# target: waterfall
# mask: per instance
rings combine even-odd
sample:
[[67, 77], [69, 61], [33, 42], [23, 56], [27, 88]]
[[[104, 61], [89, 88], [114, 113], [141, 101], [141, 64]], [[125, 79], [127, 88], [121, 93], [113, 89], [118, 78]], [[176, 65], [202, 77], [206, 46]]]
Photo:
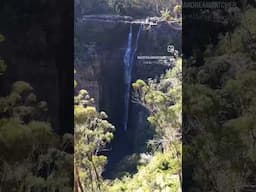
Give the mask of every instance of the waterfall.
[[125, 84], [124, 103], [124, 114], [123, 125], [125, 132], [127, 129], [128, 120], [129, 112], [129, 108], [130, 94], [131, 84], [132, 72], [134, 61], [135, 55], [138, 48], [138, 45], [142, 27], [142, 24], [140, 27], [137, 33], [137, 35], [134, 50], [132, 46], [133, 37], [133, 33], [132, 24], [130, 26], [130, 31], [128, 37], [128, 44], [125, 53], [123, 61], [124, 63], [124, 80]]

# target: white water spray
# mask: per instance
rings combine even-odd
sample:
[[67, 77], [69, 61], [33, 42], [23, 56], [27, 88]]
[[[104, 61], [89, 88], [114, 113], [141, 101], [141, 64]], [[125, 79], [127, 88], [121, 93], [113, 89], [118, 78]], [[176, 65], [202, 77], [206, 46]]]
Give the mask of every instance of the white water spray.
[[142, 24], [140, 27], [137, 33], [137, 35], [134, 50], [132, 46], [133, 37], [133, 33], [132, 24], [130, 26], [130, 31], [128, 37], [128, 44], [125, 53], [123, 61], [124, 63], [124, 80], [125, 84], [124, 103], [125, 107], [123, 108], [125, 109], [124, 114], [123, 125], [125, 132], [127, 129], [128, 120], [129, 114], [129, 110], [130, 92], [131, 87], [132, 71], [135, 57], [138, 47], [139, 40], [142, 28]]

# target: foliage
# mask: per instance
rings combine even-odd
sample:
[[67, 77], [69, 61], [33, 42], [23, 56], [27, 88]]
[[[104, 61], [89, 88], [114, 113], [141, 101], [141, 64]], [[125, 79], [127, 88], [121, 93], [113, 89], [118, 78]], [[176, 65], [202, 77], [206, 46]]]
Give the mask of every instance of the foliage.
[[160, 11], [165, 9], [172, 10], [171, 14], [176, 16], [179, 11], [180, 11], [179, 6], [175, 9], [175, 6], [180, 5], [181, 5], [181, 1], [177, 0], [123, 0], [80, 0], [82, 1], [77, 1], [77, 6], [76, 11], [80, 10], [81, 14], [96, 14], [101, 13], [108, 14], [129, 15], [135, 17], [157, 16], [161, 15]]
[[149, 80], [147, 83], [142, 80], [137, 80], [133, 85], [134, 91], [134, 101], [146, 107], [150, 112], [149, 121], [156, 131], [155, 137], [148, 142], [149, 148], [149, 152], [141, 154], [137, 173], [133, 175], [127, 175], [120, 179], [113, 181], [105, 182], [106, 190], [111, 192], [126, 191], [128, 192], [139, 191], [147, 192], [156, 191], [176, 192], [181, 191], [181, 152], [182, 148], [181, 141], [181, 68], [182, 64], [181, 59], [177, 59], [174, 68], [168, 71], [158, 80]]
[[179, 20], [181, 19], [182, 15], [182, 8], [180, 4], [178, 4], [174, 6], [172, 12], [171, 10], [167, 8], [163, 9], [160, 12], [162, 20], [163, 19], [167, 21], [174, 20], [174, 19]]
[[179, 178], [180, 164], [175, 157], [175, 154], [167, 153], [166, 154], [160, 153], [156, 153], [152, 158], [148, 164], [143, 166], [139, 167], [138, 173], [133, 176], [132, 178], [128, 176], [123, 177], [121, 180], [115, 180], [113, 184], [108, 186], [106, 190], [113, 192], [119, 192], [124, 191], [131, 192], [135, 191], [148, 192], [154, 191], [179, 192], [180, 188]]
[[173, 8], [173, 12], [176, 18], [178, 18], [182, 16], [182, 6], [179, 4], [178, 4]]
[[161, 18], [168, 21], [168, 20], [172, 20], [171, 19], [170, 11], [167, 9], [160, 11], [161, 15]]
[[104, 169], [107, 159], [102, 153], [106, 148], [107, 143], [109, 143], [113, 137], [113, 127], [109, 122], [105, 120], [107, 117], [105, 113], [97, 111], [93, 104], [93, 100], [85, 90], [81, 90], [75, 98], [75, 191], [103, 191], [110, 192], [128, 191], [126, 192], [141, 191], [146, 192], [157, 191], [176, 192], [181, 191], [181, 152], [182, 148], [181, 141], [181, 69], [182, 63], [180, 58], [178, 58], [174, 67], [163, 75], [157, 80], [149, 80], [147, 83], [142, 80], [138, 80], [133, 84], [134, 90], [134, 101], [142, 105], [149, 110], [150, 114], [148, 120], [154, 128], [156, 133], [153, 139], [148, 142], [149, 151], [144, 153], [128, 156], [121, 161], [117, 171], [121, 172], [123, 167], [129, 166], [134, 167], [134, 163], [138, 163], [137, 173], [119, 173], [124, 176], [122, 178], [113, 180], [104, 180], [101, 175]]
[[0, 120], [0, 150], [1, 156], [0, 163], [1, 191], [54, 191], [58, 190], [65, 191], [72, 191], [72, 179], [73, 155], [64, 151], [72, 144], [73, 137], [68, 134], [61, 137], [54, 134], [50, 125], [43, 117], [47, 110], [46, 102], [38, 101], [31, 86], [25, 82], [20, 81], [13, 84], [11, 92], [6, 97], [0, 97], [0, 113], [2, 118]]
[[224, 35], [219, 42], [219, 43], [216, 50], [216, 54], [221, 55], [227, 53], [247, 52], [252, 53], [255, 55], [255, 47], [253, 46], [255, 43], [256, 35], [255, 18], [256, 10], [253, 8], [249, 8], [246, 12], [242, 13], [239, 14], [242, 16], [237, 17], [236, 24], [237, 26], [232, 34], [229, 33], [229, 32]]
[[177, 59], [175, 67], [162, 76], [158, 83], [154, 80], [150, 80], [148, 84], [145, 83], [141, 80], [137, 80], [137, 82], [133, 84], [135, 91], [135, 102], [141, 103], [143, 105], [152, 113], [148, 118], [149, 122], [155, 127], [157, 134], [155, 140], [161, 145], [163, 150], [168, 151], [169, 146], [180, 140], [181, 122], [181, 90], [182, 86], [181, 81], [182, 74], [181, 73], [181, 68], [182, 64], [181, 59]]
[[248, 51], [248, 43], [252, 45], [254, 43], [255, 27], [255, 9], [249, 8], [242, 14], [241, 18], [233, 32], [227, 33], [212, 50], [214, 51], [206, 54], [204, 59], [205, 63], [199, 67], [195, 65], [191, 65], [191, 61], [187, 61], [185, 70], [183, 99], [184, 125], [183, 129], [184, 167], [188, 168], [190, 173], [192, 173], [191, 182], [194, 190], [201, 191], [240, 191], [252, 181], [255, 175], [255, 122], [251, 119], [255, 119], [255, 86], [256, 76], [254, 50]]
[[[47, 103], [43, 101], [39, 101], [35, 94], [33, 89], [29, 83], [21, 81], [18, 81], [13, 83], [11, 90], [8, 95], [0, 97], [0, 155], [0, 191], [17, 191], [21, 192], [25, 191], [30, 192], [34, 191], [41, 192], [47, 191], [52, 192], [58, 191], [71, 192], [73, 188], [73, 176], [72, 172], [73, 166], [73, 155], [67, 149], [73, 147], [73, 136], [69, 134], [61, 136], [56, 135], [53, 131], [50, 124], [47, 119]], [[2, 60], [1, 61], [0, 65], [1, 75], [6, 71], [6, 66]], [[4, 36], [0, 35], [0, 41], [4, 40]]]
[[107, 158], [103, 154], [107, 143], [109, 143], [113, 137], [114, 127], [106, 120], [107, 116], [104, 112], [97, 112], [96, 108], [93, 106], [93, 99], [91, 98], [86, 90], [80, 90], [79, 94], [74, 98], [75, 102], [74, 110], [75, 122], [75, 191], [102, 191], [102, 184], [103, 180], [101, 175], [104, 169], [106, 162]]

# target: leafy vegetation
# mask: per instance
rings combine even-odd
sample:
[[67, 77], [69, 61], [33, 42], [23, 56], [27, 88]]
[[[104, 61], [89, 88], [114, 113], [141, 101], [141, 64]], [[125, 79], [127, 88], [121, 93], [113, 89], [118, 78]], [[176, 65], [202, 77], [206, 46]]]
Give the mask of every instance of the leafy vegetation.
[[[47, 103], [43, 101], [39, 101], [29, 83], [21, 81], [18, 81], [13, 83], [11, 90], [6, 96], [0, 97], [0, 151], [1, 155], [0, 160], [0, 191], [26, 191], [30, 192], [35, 191], [41, 192], [46, 191], [58, 191], [71, 192], [73, 188], [72, 180], [73, 176], [73, 156], [69, 149], [73, 147], [73, 136], [69, 134], [59, 136], [54, 133], [47, 118]], [[3, 77], [6, 67], [1, 67], [3, 74]]]
[[148, 120], [156, 130], [156, 133], [154, 138], [148, 142], [149, 150], [142, 154], [140, 160], [140, 165], [136, 174], [129, 176], [125, 176], [120, 180], [114, 181], [108, 191], [126, 191], [130, 192], [135, 191], [141, 191], [145, 192], [158, 191], [178, 192], [181, 191], [181, 155], [182, 151], [181, 138], [181, 81], [181, 68], [182, 64], [181, 59], [177, 59], [175, 67], [162, 76], [159, 81], [151, 80], [147, 83], [141, 80], [137, 80], [133, 85], [135, 92], [135, 101], [146, 107], [151, 113]]
[[236, 21], [234, 30], [223, 35], [217, 45], [210, 45], [212, 51], [206, 50], [204, 57], [205, 63], [200, 66], [193, 63], [193, 58], [186, 61], [183, 91], [183, 97], [184, 103], [183, 107], [184, 117], [183, 137], [184, 141], [183, 147], [184, 151], [184, 167], [188, 169], [186, 173], [193, 173], [191, 177], [187, 178], [191, 181], [189, 189], [199, 191], [240, 191], [246, 187], [255, 183], [255, 120], [255, 105], [256, 101], [254, 96], [256, 91], [255, 86], [256, 75], [255, 66], [255, 51], [252, 45], [255, 45], [255, 8], [248, 7], [242, 12], [240, 12], [240, 19]]
[[104, 112], [99, 113], [93, 106], [93, 101], [85, 90], [81, 90], [79, 94], [75, 98], [75, 163], [77, 186], [77, 191], [99, 191], [114, 192], [125, 191], [129, 192], [138, 191], [148, 192], [155, 191], [161, 191], [176, 192], [181, 191], [181, 133], [181, 70], [182, 63], [180, 58], [176, 60], [175, 67], [167, 72], [158, 80], [149, 80], [147, 83], [142, 80], [138, 80], [133, 84], [134, 90], [134, 101], [144, 106], [150, 113], [148, 120], [154, 128], [156, 133], [153, 139], [148, 142], [148, 150], [135, 157], [125, 159], [122, 163], [128, 165], [134, 159], [139, 162], [137, 173], [133, 174], [128, 173], [124, 174], [121, 178], [113, 180], [104, 180], [101, 175], [107, 159], [101, 152], [106, 148], [106, 144], [113, 138], [113, 126], [105, 120], [107, 117]]
[[136, 17], [157, 16], [161, 16], [161, 11], [170, 10], [168, 12], [173, 18], [182, 16], [181, 15], [181, 1], [179, 0], [124, 0], [85, 0], [87, 1], [84, 0], [77, 2], [77, 6], [76, 11], [81, 13], [79, 14], [96, 14], [100, 13], [107, 14], [130, 15]]
[[74, 110], [75, 122], [75, 164], [74, 162], [75, 170], [75, 191], [104, 191], [102, 187], [103, 180], [101, 175], [104, 169], [106, 162], [106, 157], [101, 153], [105, 151], [106, 144], [110, 142], [113, 137], [113, 133], [114, 127], [106, 120], [107, 116], [104, 112], [97, 112], [96, 108], [92, 106], [93, 104], [93, 99], [89, 96], [87, 91], [83, 90], [80, 90], [79, 94], [74, 98], [75, 102]]
[[167, 153], [156, 153], [149, 159], [147, 159], [148, 162], [140, 166], [137, 173], [131, 177], [129, 176], [125, 176], [120, 180], [115, 180], [108, 188], [107, 186], [108, 191], [115, 192], [125, 191], [129, 192], [138, 191], [148, 192], [155, 191], [177, 192], [181, 191], [180, 187], [180, 180], [179, 176], [180, 166], [180, 161], [175, 158], [175, 154]]

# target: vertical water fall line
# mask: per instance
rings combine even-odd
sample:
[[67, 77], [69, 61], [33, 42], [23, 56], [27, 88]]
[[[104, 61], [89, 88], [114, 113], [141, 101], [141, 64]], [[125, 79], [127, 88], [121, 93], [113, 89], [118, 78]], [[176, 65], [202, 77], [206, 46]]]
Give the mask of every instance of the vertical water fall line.
[[142, 27], [142, 24], [140, 27], [137, 34], [136, 41], [134, 49], [132, 47], [133, 34], [132, 27], [132, 23], [130, 26], [130, 31], [128, 37], [128, 44], [125, 52], [124, 59], [124, 80], [125, 84], [124, 103], [124, 114], [123, 125], [125, 132], [127, 129], [129, 108], [130, 92], [131, 86], [132, 72], [135, 55], [138, 48], [138, 45]]

